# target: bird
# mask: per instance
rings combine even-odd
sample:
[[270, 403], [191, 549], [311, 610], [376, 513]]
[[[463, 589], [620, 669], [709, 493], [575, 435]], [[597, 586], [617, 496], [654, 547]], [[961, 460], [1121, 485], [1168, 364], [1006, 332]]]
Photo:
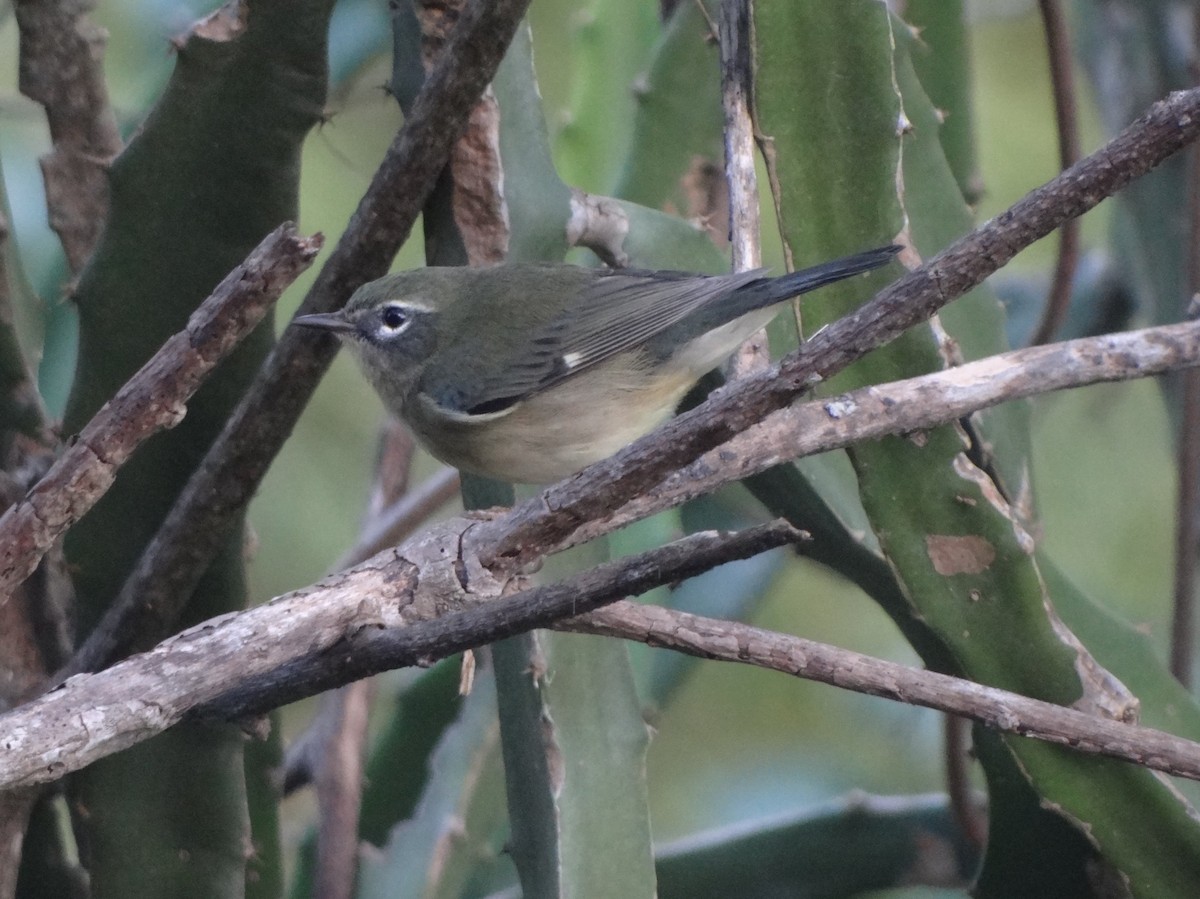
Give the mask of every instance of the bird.
[[564, 264], [506, 263], [486, 268], [428, 267], [392, 274], [361, 286], [339, 312], [296, 316], [293, 325], [333, 332], [352, 353], [387, 409], [406, 422], [431, 455], [464, 471], [508, 482], [541, 485], [559, 481], [623, 448], [670, 417], [687, 390], [777, 314], [777, 305], [814, 289], [885, 266], [901, 248], [884, 246], [772, 278], [763, 269], [725, 275], [702, 275], [673, 271], [589, 268]]

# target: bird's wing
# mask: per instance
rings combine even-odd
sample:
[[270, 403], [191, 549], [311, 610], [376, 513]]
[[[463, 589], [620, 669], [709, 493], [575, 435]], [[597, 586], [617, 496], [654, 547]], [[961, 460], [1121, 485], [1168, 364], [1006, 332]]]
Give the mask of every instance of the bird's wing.
[[583, 370], [643, 344], [706, 305], [763, 276], [764, 269], [715, 277], [680, 273], [622, 270], [597, 273], [557, 317], [531, 331], [502, 362], [470, 374], [460, 369], [452, 374], [456, 389], [451, 397], [427, 381], [425, 393], [446, 411], [468, 416], [501, 413], [530, 395], [549, 388]]

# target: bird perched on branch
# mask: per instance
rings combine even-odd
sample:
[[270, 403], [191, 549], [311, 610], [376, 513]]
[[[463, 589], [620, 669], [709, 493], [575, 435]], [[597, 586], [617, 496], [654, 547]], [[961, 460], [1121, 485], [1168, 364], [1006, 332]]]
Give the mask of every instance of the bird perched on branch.
[[887, 264], [901, 248], [889, 245], [773, 278], [760, 271], [711, 276], [664, 271], [606, 270], [563, 265], [509, 264], [488, 268], [425, 268], [388, 276], [362, 286], [339, 313], [297, 316], [293, 324], [332, 331], [349, 347], [387, 408], [406, 421], [433, 456], [461, 469], [505, 481], [540, 484], [558, 480], [617, 451], [667, 419], [688, 389], [775, 315], [777, 305], [799, 295]]

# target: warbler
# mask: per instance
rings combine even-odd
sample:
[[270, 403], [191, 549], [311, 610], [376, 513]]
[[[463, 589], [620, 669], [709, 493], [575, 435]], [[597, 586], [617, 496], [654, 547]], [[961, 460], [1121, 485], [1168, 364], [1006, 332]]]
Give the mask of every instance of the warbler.
[[886, 265], [901, 248], [885, 246], [774, 278], [762, 270], [711, 276], [670, 271], [608, 270], [557, 264], [504, 264], [489, 268], [431, 267], [390, 275], [362, 286], [340, 312], [297, 316], [293, 324], [332, 331], [352, 351], [386, 408], [406, 421], [431, 454], [454, 467], [504, 481], [535, 484], [555, 482], [617, 451], [667, 419], [688, 389], [774, 316], [778, 304], [814, 289]]

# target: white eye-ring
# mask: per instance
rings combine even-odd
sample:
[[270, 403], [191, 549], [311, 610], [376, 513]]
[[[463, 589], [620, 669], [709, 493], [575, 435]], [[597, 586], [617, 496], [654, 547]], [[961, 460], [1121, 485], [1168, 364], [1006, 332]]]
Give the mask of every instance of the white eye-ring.
[[389, 304], [380, 309], [380, 322], [384, 331], [394, 335], [404, 330], [411, 321], [411, 314], [407, 308], [398, 304]]

